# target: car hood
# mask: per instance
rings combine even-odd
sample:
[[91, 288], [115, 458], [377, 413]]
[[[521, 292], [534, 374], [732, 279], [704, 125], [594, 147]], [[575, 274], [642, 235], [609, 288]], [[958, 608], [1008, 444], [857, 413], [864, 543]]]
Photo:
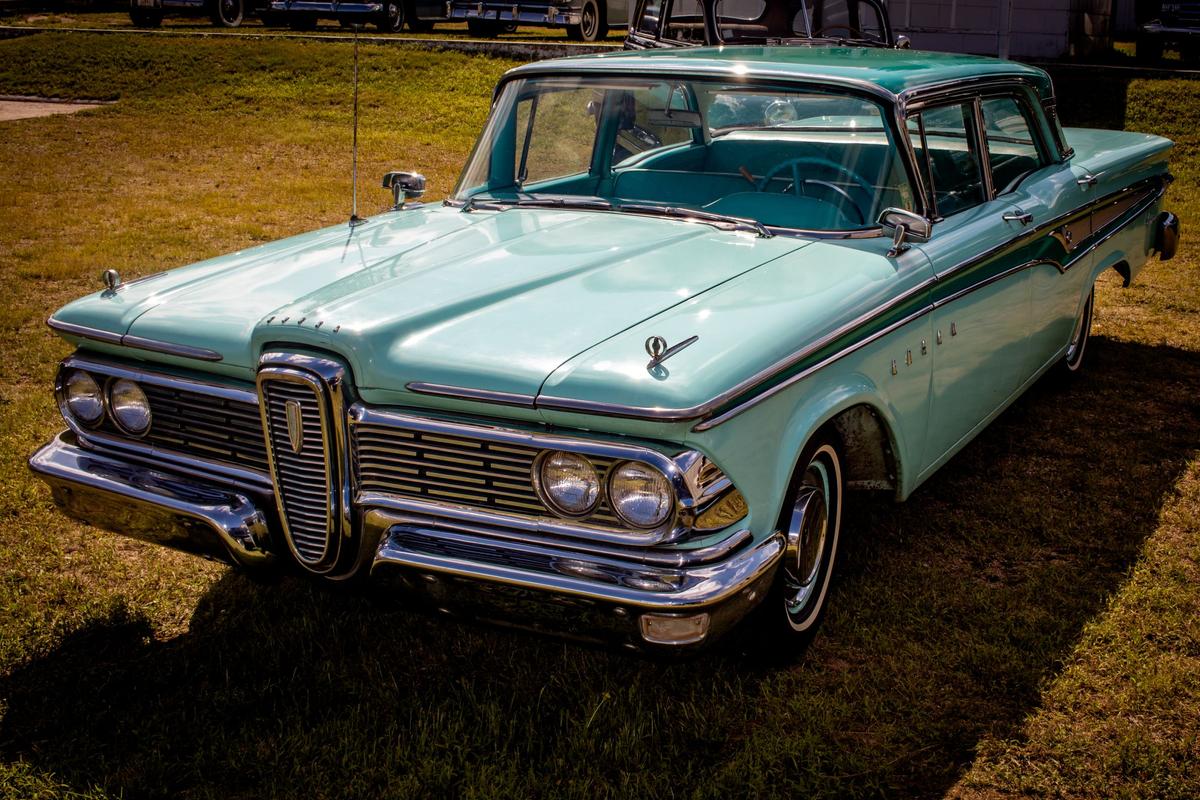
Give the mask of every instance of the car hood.
[[[605, 212], [534, 209], [463, 212], [449, 208], [426, 208], [383, 214], [353, 229], [339, 226], [208, 261], [77, 301], [54, 314], [61, 321], [154, 340], [212, 349], [222, 355], [221, 369], [253, 370], [261, 353], [272, 348], [309, 347], [341, 353], [351, 364], [358, 387], [368, 396], [373, 390], [394, 391], [414, 381], [535, 396], [549, 376], [576, 356], [654, 316], [807, 244], [801, 240], [726, 232], [704, 224]], [[631, 356], [646, 360], [640, 340]]]

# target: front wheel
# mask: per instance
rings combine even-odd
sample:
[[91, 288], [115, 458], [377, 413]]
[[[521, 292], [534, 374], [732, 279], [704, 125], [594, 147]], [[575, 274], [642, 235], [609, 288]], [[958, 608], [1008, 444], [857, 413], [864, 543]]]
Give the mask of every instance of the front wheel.
[[605, 8], [600, 0], [584, 0], [581, 9], [581, 15], [580, 24], [567, 26], [566, 31], [569, 39], [577, 41], [594, 42], [605, 37], [608, 33]]
[[231, 28], [238, 27], [244, 19], [244, 5], [243, 0], [213, 0], [210, 15], [212, 23], [218, 27]]
[[791, 657], [802, 651], [812, 641], [823, 617], [838, 555], [844, 485], [839, 442], [833, 433], [819, 435], [805, 448], [790, 487], [787, 501], [780, 520], [780, 528], [785, 535], [784, 552], [771, 590], [756, 611], [749, 625], [753, 650], [767, 658]]

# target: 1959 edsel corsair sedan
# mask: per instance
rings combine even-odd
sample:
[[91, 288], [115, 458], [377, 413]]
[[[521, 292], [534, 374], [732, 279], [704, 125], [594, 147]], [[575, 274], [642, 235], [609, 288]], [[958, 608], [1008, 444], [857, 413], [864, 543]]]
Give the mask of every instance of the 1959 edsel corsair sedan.
[[889, 49], [729, 47], [621, 53], [523, 65], [502, 77], [487, 124], [451, 196], [439, 205], [414, 204], [425, 183], [416, 173], [388, 173], [395, 210], [128, 283], [106, 272], [107, 289], [57, 310], [48, 325], [79, 348], [61, 365], [55, 392], [69, 429], [30, 458], [66, 513], [101, 527], [256, 569], [281, 564], [331, 582], [370, 576], [448, 610], [638, 647], [677, 648], [711, 642], [749, 613], [771, 650], [805, 644], [823, 615], [851, 490], [886, 490], [902, 501], [1047, 370], [1078, 371], [1088, 342], [1096, 276], [1111, 268], [1131, 280], [1148, 259], [1174, 256], [1179, 222], [1162, 208], [1170, 141], [1151, 135], [1060, 128], [1048, 75], [1013, 62]]

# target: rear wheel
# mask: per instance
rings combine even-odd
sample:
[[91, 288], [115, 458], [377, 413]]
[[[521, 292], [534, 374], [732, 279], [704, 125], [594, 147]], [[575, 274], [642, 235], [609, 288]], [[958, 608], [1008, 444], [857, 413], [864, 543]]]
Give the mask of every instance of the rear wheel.
[[594, 42], [606, 36], [608, 32], [605, 8], [601, 0], [584, 0], [581, 9], [581, 19], [580, 24], [567, 26], [566, 30], [568, 38], [577, 41]]
[[839, 441], [833, 433], [822, 432], [804, 449], [779, 522], [785, 537], [783, 557], [772, 588], [749, 622], [752, 650], [768, 659], [793, 657], [805, 649], [814, 637], [824, 615], [838, 555], [844, 484]]
[[213, 0], [210, 13], [210, 17], [214, 25], [218, 27], [233, 28], [240, 25], [244, 17], [244, 5], [243, 0]]

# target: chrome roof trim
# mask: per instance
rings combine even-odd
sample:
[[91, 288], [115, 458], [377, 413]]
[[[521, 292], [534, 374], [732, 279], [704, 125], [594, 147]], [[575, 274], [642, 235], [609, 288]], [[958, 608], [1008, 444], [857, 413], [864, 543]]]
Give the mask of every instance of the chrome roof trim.
[[210, 362], [218, 362], [223, 360], [222, 354], [213, 350], [168, 342], [127, 334], [122, 335], [113, 332], [72, 323], [62, 322], [51, 317], [46, 320], [47, 326], [58, 333], [110, 344], [186, 358]]

